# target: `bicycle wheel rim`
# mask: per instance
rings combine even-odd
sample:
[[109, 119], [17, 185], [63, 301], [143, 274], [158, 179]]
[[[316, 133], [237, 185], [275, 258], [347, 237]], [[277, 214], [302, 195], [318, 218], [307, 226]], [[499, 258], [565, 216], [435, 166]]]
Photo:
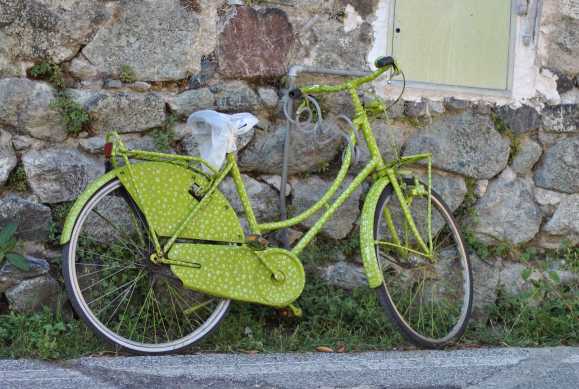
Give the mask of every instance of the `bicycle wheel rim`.
[[[470, 264], [465, 245], [457, 224], [448, 208], [438, 195], [432, 192], [432, 204], [433, 220], [438, 216], [444, 220], [444, 226], [438, 231], [442, 233], [447, 226], [459, 261], [455, 261], [460, 265], [460, 272], [449, 273], [453, 276], [452, 281], [459, 285], [453, 286], [462, 291], [462, 297], [456, 301], [460, 303], [454, 306], [452, 317], [452, 326], [448, 325], [445, 330], [441, 325], [439, 330], [428, 332], [427, 326], [422, 325], [422, 330], [416, 322], [416, 318], [411, 315], [409, 304], [404, 302], [398, 289], [410, 290], [413, 285], [407, 278], [404, 283], [398, 281], [390, 274], [384, 274], [385, 280], [381, 292], [381, 299], [390, 316], [392, 317], [407, 339], [418, 345], [433, 348], [442, 347], [458, 339], [464, 332], [471, 312], [472, 302], [472, 277]], [[384, 208], [390, 205], [396, 207], [392, 202], [398, 202], [391, 188], [387, 188], [378, 206], [375, 221], [375, 240], [380, 241], [380, 229], [385, 227]], [[381, 268], [385, 273], [384, 263], [380, 260], [384, 257], [381, 253], [382, 246], [376, 245], [377, 255]], [[440, 306], [444, 306], [446, 302], [432, 306], [432, 312], [436, 311]], [[433, 248], [437, 249], [436, 235], [433, 239]], [[436, 299], [431, 294], [430, 303], [434, 303]], [[430, 291], [436, 290], [430, 285]], [[435, 222], [433, 221], [433, 229], [435, 229]], [[439, 261], [435, 266], [443, 262]], [[456, 281], [460, 278], [460, 282]]]
[[[212, 313], [193, 330], [186, 334], [180, 329], [182, 336], [165, 342], [153, 343], [142, 341], [136, 340], [126, 334], [120, 334], [118, 329], [114, 330], [90, 307], [91, 301], [86, 301], [87, 293], [84, 293], [83, 286], [77, 270], [79, 254], [79, 240], [88, 217], [98, 204], [108, 195], [116, 191], [122, 193], [126, 204], [135, 212], [142, 222], [144, 218], [134, 203], [131, 206], [131, 201], [119, 180], [113, 180], [102, 188], [89, 200], [80, 213], [73, 229], [70, 242], [65, 248], [65, 279], [68, 291], [76, 311], [90, 327], [95, 332], [109, 342], [131, 352], [149, 354], [162, 354], [175, 352], [196, 343], [209, 334], [220, 322], [227, 313], [230, 301], [214, 298], [216, 303]], [[157, 318], [162, 318], [163, 314], [159, 311]], [[155, 305], [151, 297], [149, 306]], [[131, 299], [135, 292], [134, 288], [131, 293]], [[132, 302], [129, 298], [127, 305]], [[147, 330], [146, 324], [144, 330]]]

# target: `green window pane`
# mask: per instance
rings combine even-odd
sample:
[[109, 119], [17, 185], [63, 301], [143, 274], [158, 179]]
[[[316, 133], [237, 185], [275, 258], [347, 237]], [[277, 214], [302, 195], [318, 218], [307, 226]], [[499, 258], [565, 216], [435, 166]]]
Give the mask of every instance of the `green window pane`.
[[510, 36], [511, 28], [511, 0], [397, 0], [395, 7], [393, 42], [393, 54], [399, 62], [409, 80], [428, 83], [504, 90], [508, 89]]

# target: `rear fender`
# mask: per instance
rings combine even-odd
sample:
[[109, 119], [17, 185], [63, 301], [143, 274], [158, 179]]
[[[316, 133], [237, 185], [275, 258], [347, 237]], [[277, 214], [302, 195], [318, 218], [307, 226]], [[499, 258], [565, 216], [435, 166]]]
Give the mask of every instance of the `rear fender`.
[[80, 196], [76, 199], [66, 218], [61, 237], [60, 243], [63, 245], [67, 244], [70, 240], [73, 228], [80, 213], [86, 204], [99, 189], [117, 177], [118, 169], [115, 169], [102, 176], [90, 184]]

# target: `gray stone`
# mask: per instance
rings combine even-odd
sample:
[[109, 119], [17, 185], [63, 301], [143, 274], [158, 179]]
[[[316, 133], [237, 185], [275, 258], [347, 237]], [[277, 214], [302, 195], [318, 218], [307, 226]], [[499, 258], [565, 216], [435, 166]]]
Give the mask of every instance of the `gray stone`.
[[182, 117], [188, 116], [196, 111], [206, 109], [215, 109], [215, 98], [208, 88], [200, 88], [202, 89], [189, 90], [171, 98], [168, 103], [171, 110], [176, 114]]
[[488, 308], [494, 305], [496, 302], [499, 283], [500, 267], [500, 263], [492, 263], [482, 260], [474, 253], [469, 253], [470, 260], [472, 265], [473, 278], [474, 282], [473, 317], [478, 321], [485, 321], [488, 316]]
[[[322, 233], [334, 239], [342, 239], [348, 236], [352, 230], [360, 214], [360, 202], [362, 190], [358, 188], [346, 202], [322, 228]], [[296, 215], [308, 209], [320, 199], [326, 192], [333, 182], [316, 176], [310, 176], [302, 180], [292, 180], [293, 195], [292, 208], [294, 209], [293, 214]], [[308, 228], [311, 228], [323, 213], [323, 209], [314, 216], [307, 220], [302, 224]], [[352, 181], [352, 178], [347, 178], [342, 186], [341, 190], [345, 189]], [[327, 204], [332, 204], [334, 200], [330, 200]]]
[[4, 185], [13, 169], [17, 166], [17, 160], [16, 155], [14, 149], [12, 145], [12, 135], [4, 130], [0, 129], [0, 186]]
[[527, 105], [516, 108], [512, 108], [508, 106], [501, 106], [496, 109], [496, 115], [504, 124], [516, 134], [522, 134], [537, 129], [541, 126], [541, 117], [535, 108]]
[[[150, 151], [156, 151], [157, 149], [154, 139], [150, 136], [142, 136], [129, 134], [131, 135], [122, 135], [121, 139], [128, 149], [136, 149]], [[90, 137], [92, 138], [81, 139], [79, 142], [81, 149], [92, 154], [100, 154], [104, 153], [105, 137], [103, 136]]]
[[34, 193], [45, 203], [59, 203], [74, 200], [84, 189], [92, 181], [104, 173], [104, 164], [72, 148], [55, 148], [41, 151], [33, 150], [25, 153], [22, 159], [29, 183]]
[[138, 80], [149, 81], [163, 81], [184, 79], [200, 70], [200, 63], [202, 55], [209, 53], [215, 48], [215, 22], [213, 13], [216, 5], [205, 3], [201, 14], [183, 6], [184, 2], [179, 0], [140, 0], [137, 5], [132, 1], [123, 0], [119, 2], [120, 9], [114, 23], [110, 23], [100, 29], [88, 45], [81, 52], [102, 73], [119, 77], [123, 65], [131, 66]]
[[7, 261], [0, 268], [0, 294], [4, 293], [7, 289], [11, 288], [24, 280], [40, 276], [48, 273], [49, 269], [49, 265], [46, 260], [29, 256], [25, 256], [30, 267], [28, 271], [24, 271], [17, 268]]
[[[295, 128], [290, 135], [290, 141], [289, 174], [294, 174], [322, 169], [335, 159], [340, 152], [340, 146], [344, 140], [333, 129], [338, 125], [334, 119], [326, 119], [322, 125], [320, 133], [305, 132]], [[280, 174], [282, 166], [285, 132], [285, 123], [270, 132], [258, 130], [254, 139], [239, 155], [240, 168], [246, 172], [254, 172], [264, 174]]]
[[[464, 178], [460, 176], [443, 172], [433, 171], [432, 174], [432, 187], [435, 192], [442, 197], [443, 200], [450, 209], [454, 211], [460, 207], [464, 200], [467, 192], [466, 183]], [[423, 183], [427, 184], [427, 177], [426, 172], [420, 171], [416, 171], [417, 176]]]
[[30, 279], [24, 280], [14, 287], [7, 290], [5, 294], [11, 310], [20, 313], [31, 313], [42, 310], [46, 307], [55, 308], [59, 302], [61, 291], [57, 281], [49, 275], [42, 275], [42, 276]]
[[511, 164], [511, 168], [518, 174], [524, 175], [530, 172], [534, 166], [539, 160], [542, 154], [542, 147], [537, 143], [531, 139], [527, 137], [520, 140], [520, 147]]
[[422, 101], [409, 101], [405, 102], [404, 114], [409, 117], [414, 118], [424, 118], [430, 115], [429, 105], [427, 101], [420, 100]]
[[267, 88], [261, 87], [257, 90], [259, 96], [266, 106], [272, 108], [277, 107], [279, 100], [279, 98], [277, 90], [273, 88]]
[[160, 95], [154, 93], [140, 94], [142, 93], [122, 92], [76, 91], [69, 91], [71, 97], [85, 108], [88, 112], [91, 118], [91, 126], [102, 134], [108, 131], [117, 131], [121, 133], [140, 132], [163, 125], [166, 118], [165, 109], [165, 103], [163, 99]]
[[[408, 135], [403, 128], [389, 124], [382, 120], [371, 122], [374, 135], [382, 156], [388, 162], [397, 160], [400, 156], [402, 150], [407, 140]], [[358, 164], [356, 165], [357, 171], [370, 161], [370, 153], [364, 139], [360, 138], [358, 145]]]
[[439, 114], [437, 115], [443, 114], [446, 110], [445, 106], [443, 101], [435, 100], [428, 100], [428, 107], [429, 113], [434, 114]]
[[552, 235], [555, 235], [570, 241], [572, 245], [579, 244], [579, 194], [574, 194], [576, 195], [569, 196], [564, 199], [559, 206], [553, 216], [545, 226], [544, 231]]
[[529, 278], [525, 281], [522, 275], [529, 267], [523, 264], [511, 262], [504, 262], [499, 278], [499, 286], [510, 295], [515, 296], [532, 288], [532, 281], [537, 281], [543, 278], [543, 276], [538, 270], [531, 271]]
[[249, 111], [254, 111], [260, 107], [261, 103], [260, 99], [256, 92], [246, 83], [241, 81], [235, 81], [231, 82], [225, 83], [212, 87], [211, 89], [215, 94], [216, 107], [220, 111], [232, 112]]
[[43, 142], [28, 136], [22, 135], [14, 135], [12, 138], [12, 145], [16, 151], [23, 151], [27, 150], [31, 148], [37, 148], [42, 146], [45, 143]]
[[32, 241], [42, 241], [48, 239], [49, 229], [52, 221], [50, 208], [38, 202], [33, 196], [12, 193], [8, 193], [0, 196], [0, 227], [12, 222], [17, 223], [18, 227], [16, 236], [20, 239]]
[[366, 276], [363, 268], [357, 265], [343, 261], [342, 261], [332, 264], [320, 269], [320, 274], [321, 278], [331, 285], [339, 287], [344, 289], [351, 290], [368, 285]]
[[577, 61], [577, 54], [579, 51], [579, 36], [576, 31], [579, 31], [579, 9], [575, 1], [564, 0], [556, 2], [546, 2], [541, 10], [543, 10], [540, 42], [541, 42], [542, 60], [544, 66], [555, 69], [561, 72], [569, 74], [579, 74], [579, 61]]
[[488, 179], [493, 177], [505, 168], [508, 162], [510, 149], [508, 140], [502, 137], [494, 128], [488, 116], [476, 115], [466, 112], [461, 114], [442, 116], [426, 128], [419, 131], [407, 143], [404, 155], [409, 155], [429, 152], [433, 153], [433, 165], [441, 169], [480, 179]]
[[543, 110], [543, 128], [547, 131], [559, 133], [564, 133], [575, 132], [579, 127], [579, 110], [577, 104], [566, 104], [568, 105], [549, 106]]
[[286, 13], [280, 8], [268, 8], [257, 10], [251, 7], [242, 6], [234, 8], [231, 14], [227, 15], [220, 35], [217, 53], [220, 73], [227, 78], [242, 78], [246, 79], [261, 78], [274, 78], [284, 75], [287, 71], [287, 64], [289, 52], [294, 40], [293, 28], [289, 21]]
[[[367, 56], [373, 42], [373, 26], [368, 22], [363, 22], [360, 27], [348, 32], [344, 31], [344, 25], [340, 20], [328, 19], [323, 16], [319, 22], [311, 24], [307, 28], [301, 28], [299, 32], [299, 43], [294, 46], [291, 57], [298, 58], [304, 58], [306, 63], [316, 66], [339, 69], [368, 69]], [[304, 26], [311, 17], [302, 21]], [[315, 4], [311, 2], [307, 2], [309, 7]], [[314, 14], [320, 11], [312, 10]]]
[[189, 80], [189, 89], [197, 89], [208, 86], [210, 80], [214, 78], [217, 72], [218, 65], [216, 59], [212, 54], [208, 56], [203, 56], [201, 59], [201, 70]]
[[13, 129], [18, 133], [29, 135], [35, 138], [56, 141], [63, 141], [67, 136], [62, 122], [60, 113], [56, 110], [50, 107], [50, 103], [55, 97], [54, 89], [46, 83], [42, 82], [37, 82], [26, 79], [16, 78], [8, 78], [4, 79], [0, 79], [0, 125], [4, 125], [8, 129]]
[[569, 75], [562, 73], [554, 71], [554, 72], [557, 76], [557, 92], [558, 92], [560, 96], [570, 91], [572, 91], [575, 86], [575, 81], [573, 77]]
[[108, 79], [104, 81], [104, 88], [111, 89], [119, 89], [123, 87], [123, 83], [119, 80], [113, 79]]
[[50, 61], [58, 63], [68, 60], [75, 56], [83, 45], [87, 44], [97, 30], [110, 19], [115, 6], [101, 1], [89, 1], [67, 0], [52, 1], [4, 0], [0, 2], [0, 47], [5, 49], [7, 63]]
[[541, 210], [545, 216], [552, 216], [559, 205], [568, 195], [563, 194], [559, 192], [550, 191], [535, 186], [534, 193], [536, 203], [540, 206]]
[[[281, 192], [281, 183], [282, 179], [281, 176], [277, 175], [263, 175], [259, 177], [259, 178], [274, 188], [279, 192]], [[291, 189], [292, 189], [291, 185], [288, 181], [286, 184], [286, 189], [285, 193], [286, 197], [290, 195], [291, 193]]]
[[463, 111], [467, 109], [469, 105], [468, 101], [455, 98], [456, 97], [450, 97], [444, 99], [445, 108], [450, 111]]
[[[248, 195], [256, 217], [260, 221], [270, 221], [279, 218], [279, 195], [270, 185], [260, 182], [247, 175], [241, 175]], [[235, 185], [232, 179], [229, 177], [221, 184], [220, 188], [223, 193], [229, 200], [231, 204], [238, 214], [244, 215], [244, 210], [236, 190]]]
[[131, 89], [141, 92], [145, 92], [149, 91], [152, 87], [150, 83], [145, 82], [141, 81], [138, 81], [128, 85]]
[[569, 138], [560, 140], [547, 149], [543, 158], [542, 162], [536, 170], [534, 177], [536, 185], [543, 188], [568, 193], [574, 193], [579, 192], [579, 136]]
[[98, 68], [91, 63], [81, 54], [80, 54], [72, 60], [67, 68], [72, 76], [78, 79], [85, 80], [93, 80], [99, 78], [100, 74]]
[[481, 198], [485, 195], [489, 185], [489, 180], [478, 180], [476, 183], [475, 190], [474, 188], [474, 193], [477, 198]]
[[476, 216], [472, 219], [472, 230], [481, 241], [488, 244], [500, 242], [508, 242], [515, 245], [526, 243], [534, 238], [539, 231], [542, 220], [541, 210], [534, 202], [531, 185], [523, 179], [517, 178], [513, 171], [507, 169], [499, 178], [491, 182], [486, 193], [475, 207]]

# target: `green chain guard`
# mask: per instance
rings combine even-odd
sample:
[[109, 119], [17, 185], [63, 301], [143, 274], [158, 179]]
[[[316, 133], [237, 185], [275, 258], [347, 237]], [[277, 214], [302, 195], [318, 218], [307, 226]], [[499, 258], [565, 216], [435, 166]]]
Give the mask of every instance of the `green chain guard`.
[[219, 297], [276, 307], [285, 307], [298, 299], [304, 289], [305, 281], [305, 273], [302, 265], [298, 258], [290, 252], [282, 249], [269, 249], [257, 252], [272, 270], [283, 273], [285, 281], [275, 281], [272, 277], [271, 273], [253, 250], [246, 246], [233, 246], [201, 244], [175, 244], [170, 251], [168, 256], [171, 262], [181, 262], [184, 266], [172, 264], [171, 269], [187, 288]]
[[[169, 163], [161, 162], [144, 162], [131, 165], [131, 175], [127, 166], [118, 169], [117, 175], [158, 235], [162, 237], [171, 237], [184, 219], [199, 202], [189, 192], [194, 183], [201, 187], [207, 187], [209, 180], [184, 167]], [[238, 217], [228, 201], [219, 191], [215, 191], [203, 208], [199, 210], [194, 219], [177, 238], [224, 242], [244, 243], [245, 236]]]

